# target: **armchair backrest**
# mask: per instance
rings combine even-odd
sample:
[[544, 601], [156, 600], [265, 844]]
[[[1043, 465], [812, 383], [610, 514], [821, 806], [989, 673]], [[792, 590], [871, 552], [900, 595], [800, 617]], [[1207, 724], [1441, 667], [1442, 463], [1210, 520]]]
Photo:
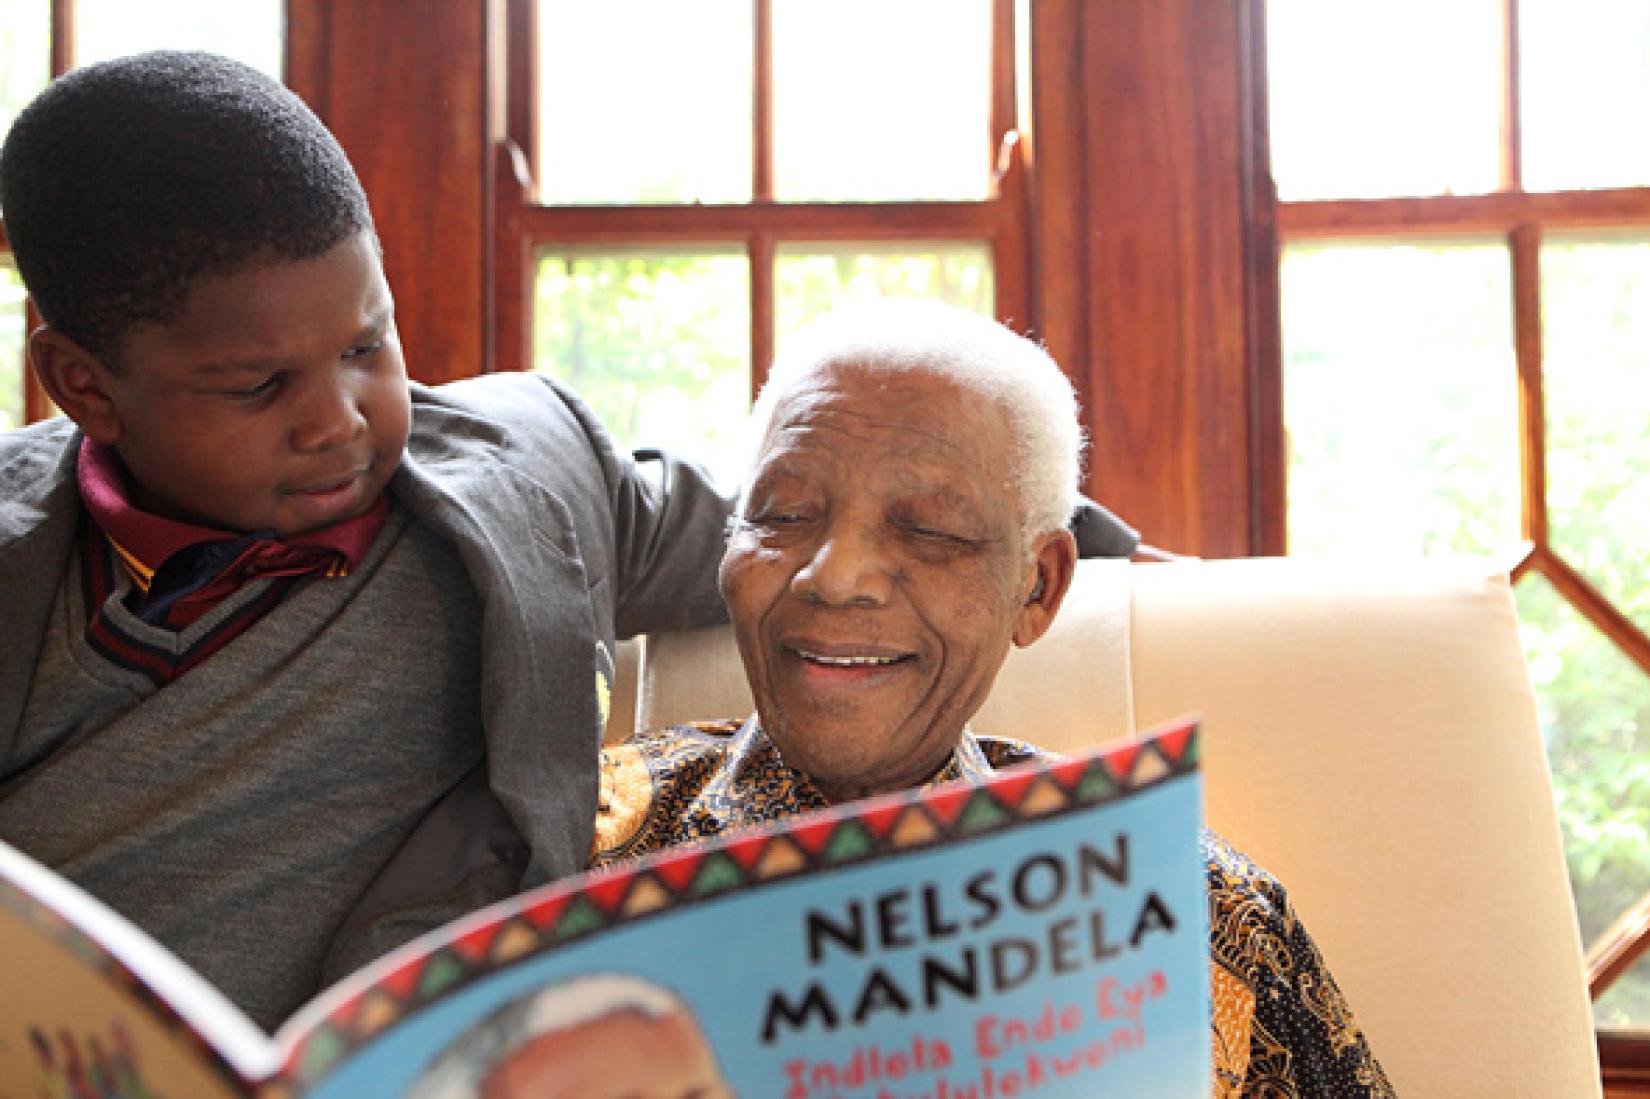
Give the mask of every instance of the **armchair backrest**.
[[[1153, 564], [1085, 560], [1055, 628], [1036, 646], [1012, 653], [974, 726], [1062, 750], [1111, 740], [1188, 711], [1203, 714], [1208, 823], [1284, 881], [1401, 1096], [1599, 1096], [1599, 1077], [1580, 949], [1538, 722], [1506, 580], [1480, 562], [1432, 562], [1378, 575], [1344, 563], [1253, 559]], [[692, 718], [743, 716], [752, 706], [729, 629], [650, 637], [641, 658], [634, 721], [644, 729]]]

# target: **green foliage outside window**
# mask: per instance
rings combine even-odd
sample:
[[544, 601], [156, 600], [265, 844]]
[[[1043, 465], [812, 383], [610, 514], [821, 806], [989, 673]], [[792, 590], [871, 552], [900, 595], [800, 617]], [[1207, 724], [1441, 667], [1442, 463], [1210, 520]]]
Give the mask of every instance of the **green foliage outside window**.
[[[1549, 522], [1554, 549], [1641, 629], [1650, 629], [1650, 390], [1650, 244], [1642, 236], [1549, 241], [1541, 250]], [[1650, 677], [1535, 576], [1520, 585], [1520, 607], [1549, 745], [1558, 805], [1584, 938], [1591, 940], [1650, 889]], [[1640, 965], [1612, 986], [1594, 1008], [1601, 1024], [1650, 1022], [1650, 966]]]
[[1504, 245], [1455, 243], [1444, 245], [1297, 246], [1285, 251], [1282, 272], [1286, 436], [1288, 448], [1289, 550], [1295, 554], [1359, 554], [1389, 559], [1456, 553], [1507, 555], [1518, 540], [1518, 428], [1508, 266]]
[[[722, 484], [733, 486], [741, 473], [745, 423], [751, 395], [748, 261], [743, 253], [648, 251], [621, 253], [544, 252], [539, 261], [534, 322], [536, 367], [570, 384], [589, 403], [622, 447], [664, 447], [705, 464]], [[782, 246], [775, 262], [775, 341], [781, 351], [787, 335], [816, 317], [846, 303], [894, 296], [937, 299], [989, 314], [994, 301], [989, 247], [983, 244], [882, 245], [857, 243]]]
[[[1512, 353], [1509, 262], [1503, 245], [1450, 244], [1435, 248], [1376, 245], [1289, 248], [1283, 266], [1286, 419], [1289, 447], [1290, 551], [1403, 557], [1464, 551], [1510, 562], [1518, 547], [1517, 506], [1516, 364]], [[1553, 548], [1641, 627], [1650, 626], [1650, 358], [1650, 247], [1640, 239], [1549, 243], [1542, 253], [1549, 522]], [[1650, 678], [1539, 575], [1531, 572], [1518, 583], [1516, 595], [1583, 938], [1590, 942], [1650, 889]], [[1594, 1007], [1600, 1024], [1650, 1023], [1650, 965], [1639, 965], [1616, 983]]]
[[1650, 480], [1643, 476], [1650, 464], [1650, 241], [1641, 236], [1550, 241], [1541, 254], [1548, 451], [1546, 486], [1554, 547], [1642, 630], [1650, 631]]
[[0, 431], [21, 424], [24, 415], [23, 402], [25, 320], [23, 288], [14, 267], [0, 259]]
[[737, 475], [737, 441], [750, 399], [748, 263], [741, 254], [638, 252], [629, 254], [543, 254], [539, 264], [534, 322], [535, 367], [569, 384], [591, 406], [622, 447], [658, 446], [701, 461], [725, 483]]
[[[1544, 578], [1528, 575], [1517, 587], [1518, 606], [1552, 768], [1557, 808], [1584, 941], [1592, 940], [1650, 888], [1650, 678], [1565, 602]], [[1650, 1019], [1650, 972], [1641, 967], [1616, 982], [1594, 1008], [1600, 1023], [1625, 1025]]]
[[782, 349], [785, 335], [827, 312], [848, 303], [885, 298], [914, 298], [937, 300], [991, 316], [994, 305], [994, 287], [989, 246], [972, 243], [916, 245], [911, 243], [883, 246], [857, 243], [844, 245], [802, 244], [782, 246], [776, 258], [776, 338]]

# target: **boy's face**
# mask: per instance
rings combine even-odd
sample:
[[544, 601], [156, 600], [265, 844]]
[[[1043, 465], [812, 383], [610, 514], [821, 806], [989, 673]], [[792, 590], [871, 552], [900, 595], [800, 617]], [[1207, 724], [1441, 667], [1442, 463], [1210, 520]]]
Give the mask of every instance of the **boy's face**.
[[314, 259], [270, 264], [200, 281], [190, 290], [174, 324], [136, 326], [122, 344], [118, 372], [101, 371], [110, 408], [105, 421], [81, 424], [94, 439], [114, 445], [131, 475], [137, 504], [168, 517], [244, 532], [272, 530], [283, 539], [359, 515], [377, 501], [399, 464], [410, 427], [410, 401], [403, 358], [394, 324], [392, 300], [373, 239], [364, 232]]

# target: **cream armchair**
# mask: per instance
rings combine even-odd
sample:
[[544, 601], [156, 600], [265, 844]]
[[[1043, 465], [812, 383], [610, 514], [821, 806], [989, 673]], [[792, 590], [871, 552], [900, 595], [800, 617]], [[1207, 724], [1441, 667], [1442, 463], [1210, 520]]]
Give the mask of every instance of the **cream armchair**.
[[[1280, 877], [1321, 946], [1401, 1096], [1566, 1098], [1601, 1094], [1579, 943], [1537, 722], [1507, 583], [1477, 563], [1430, 563], [1408, 572], [1374, 574], [1346, 565], [1263, 560], [1137, 564], [1085, 560], [1054, 631], [1031, 649], [1013, 652], [975, 726], [1063, 750], [1110, 740], [1187, 711], [1203, 714], [1208, 822]], [[744, 715], [752, 707], [729, 630], [723, 629], [654, 638], [622, 664], [611, 733], [686, 719]]]

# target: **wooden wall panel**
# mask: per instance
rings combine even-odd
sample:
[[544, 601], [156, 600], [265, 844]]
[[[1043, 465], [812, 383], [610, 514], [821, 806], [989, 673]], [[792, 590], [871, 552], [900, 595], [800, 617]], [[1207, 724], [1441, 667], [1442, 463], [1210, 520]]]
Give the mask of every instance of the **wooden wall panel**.
[[1247, 258], [1258, 245], [1244, 211], [1257, 199], [1246, 171], [1254, 89], [1247, 76], [1253, 42], [1242, 0], [1162, 0], [1152, 3], [1043, 2], [1035, 7], [1034, 42], [1057, 67], [1036, 77], [1037, 157], [1042, 179], [1038, 237], [1042, 327], [1056, 356], [1079, 377], [1091, 436], [1088, 490], [1140, 528], [1147, 542], [1180, 553], [1233, 557], [1259, 549], [1251, 419], [1252, 355], [1259, 351], [1250, 306], [1260, 281], [1276, 276]]
[[489, 4], [443, 0], [288, 0], [289, 37], [288, 82], [331, 128], [349, 154], [372, 202], [410, 373], [419, 380], [435, 383], [485, 370], [489, 331], [487, 243], [491, 240], [491, 156], [488, 138]]
[[[1090, 227], [1084, 200], [1087, 190], [1083, 97], [1084, 58], [1080, 30], [1085, 0], [1041, 0], [1033, 9], [1031, 52], [1036, 61], [1032, 74], [1033, 125], [1029, 145], [1034, 180], [1031, 219], [1031, 280], [1033, 288], [1033, 322], [1028, 333], [1041, 339], [1074, 382], [1090, 434], [1093, 430], [1088, 296], [1087, 239]], [[1111, 485], [1091, 471], [1086, 488], [1097, 497]]]

